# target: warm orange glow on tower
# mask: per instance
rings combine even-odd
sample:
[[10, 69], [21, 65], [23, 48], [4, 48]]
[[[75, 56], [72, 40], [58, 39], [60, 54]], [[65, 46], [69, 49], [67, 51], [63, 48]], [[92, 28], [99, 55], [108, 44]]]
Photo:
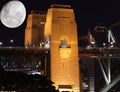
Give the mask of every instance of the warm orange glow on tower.
[[28, 15], [27, 24], [25, 31], [25, 47], [27, 45], [31, 46], [36, 45], [34, 46], [38, 46], [41, 41], [44, 37], [43, 36], [44, 24], [46, 20], [46, 14], [44, 12], [40, 12], [36, 11], [38, 12], [32, 11], [31, 14]]
[[51, 63], [50, 68], [51, 66], [51, 80], [56, 83], [55, 84], [56, 88], [58, 88], [62, 91], [68, 91], [73, 92], [71, 91], [77, 92], [81, 92], [80, 77], [79, 71], [78, 54], [78, 49], [77, 32], [77, 26], [75, 21], [74, 12], [72, 8], [68, 5], [55, 5], [57, 4], [53, 5], [48, 9], [48, 11], [45, 26], [45, 34], [44, 32], [45, 37], [48, 36], [50, 36], [51, 43], [50, 47]]

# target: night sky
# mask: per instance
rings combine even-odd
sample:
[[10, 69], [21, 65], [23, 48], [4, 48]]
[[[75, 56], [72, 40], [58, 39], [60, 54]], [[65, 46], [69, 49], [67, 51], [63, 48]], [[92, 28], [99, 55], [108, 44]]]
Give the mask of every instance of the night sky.
[[[25, 30], [27, 17], [31, 10], [43, 10], [47, 11], [51, 4], [59, 3], [57, 4], [70, 4], [74, 10], [75, 12], [76, 17], [76, 21], [78, 25], [78, 31], [79, 35], [83, 34], [87, 34], [88, 29], [94, 28], [95, 26], [99, 24], [105, 26], [109, 26], [118, 21], [120, 21], [120, 1], [114, 0], [113, 1], [109, 0], [18, 0], [20, 1], [24, 4], [27, 12], [26, 20], [25, 21], [22, 25], [17, 28], [12, 28], [12, 29], [5, 27], [0, 21], [0, 41], [1, 41], [6, 44], [7, 43], [12, 39], [15, 41], [15, 45], [20, 46], [22, 46], [24, 42], [24, 32]], [[9, 0], [0, 0], [0, 10], [2, 9], [3, 5], [5, 5]]]

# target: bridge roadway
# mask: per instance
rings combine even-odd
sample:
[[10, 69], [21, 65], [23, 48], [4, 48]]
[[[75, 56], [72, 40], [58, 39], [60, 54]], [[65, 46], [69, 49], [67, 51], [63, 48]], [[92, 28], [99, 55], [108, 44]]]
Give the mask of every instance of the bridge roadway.
[[79, 55], [79, 57], [83, 57], [96, 58], [119, 58], [120, 56], [120, 48], [104, 48], [100, 47], [92, 48], [88, 49], [83, 47], [79, 47], [78, 51]]
[[49, 48], [45, 48], [31, 47], [27, 48], [23, 47], [0, 47], [0, 55], [39, 55], [44, 53], [45, 52], [49, 51]]
[[[100, 57], [104, 58], [102, 57], [107, 58], [116, 58], [120, 57], [120, 48], [100, 48], [102, 47], [97, 48], [99, 47], [93, 48], [88, 49], [84, 47], [79, 47], [78, 50], [79, 57], [84, 57], [95, 58], [99, 58], [97, 57], [101, 58]], [[24, 47], [0, 47], [0, 55], [4, 55], [2, 56], [7, 55], [39, 55], [44, 53], [45, 52], [50, 51], [50, 49], [48, 48], [31, 47], [26, 48]]]

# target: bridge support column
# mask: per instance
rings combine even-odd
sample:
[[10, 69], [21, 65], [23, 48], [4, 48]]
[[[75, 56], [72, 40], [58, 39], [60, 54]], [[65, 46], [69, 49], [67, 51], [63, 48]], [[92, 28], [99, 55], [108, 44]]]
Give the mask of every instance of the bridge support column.
[[77, 31], [77, 25], [75, 21], [74, 12], [70, 5], [65, 5], [53, 4], [55, 5], [51, 5], [51, 6], [48, 10], [46, 22], [45, 27], [45, 32], [44, 30], [45, 37], [49, 36], [50, 38], [51, 43], [50, 44], [50, 61], [51, 59], [50, 66], [50, 74], [51, 80], [56, 84], [54, 84], [56, 88], [60, 90], [62, 92], [62, 91], [77, 92], [82, 92], [81, 86], [80, 83], [80, 77], [81, 79], [79, 72], [78, 54], [78, 48]]

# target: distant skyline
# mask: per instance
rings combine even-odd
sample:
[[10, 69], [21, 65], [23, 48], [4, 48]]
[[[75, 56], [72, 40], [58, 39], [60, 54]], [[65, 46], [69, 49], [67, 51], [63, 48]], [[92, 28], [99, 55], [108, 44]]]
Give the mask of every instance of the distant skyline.
[[[109, 26], [114, 23], [118, 21], [120, 21], [120, 10], [119, 12], [120, 6], [120, 1], [115, 0], [111, 1], [113, 0], [18, 0], [20, 1], [25, 5], [27, 13], [27, 16], [30, 12], [32, 10], [43, 10], [47, 11], [51, 4], [59, 3], [57, 4], [67, 4], [71, 5], [75, 12], [76, 21], [78, 25], [78, 35], [82, 34], [86, 34], [88, 30], [88, 29], [93, 28], [98, 24], [104, 25], [105, 26]], [[25, 30], [27, 17], [26, 16], [26, 19], [24, 23], [19, 27], [17, 28], [12, 28], [12, 29], [5, 27], [0, 21], [0, 41], [3, 41], [3, 43], [7, 43], [8, 42], [12, 39], [15, 41], [16, 45], [21, 46], [23, 45], [24, 39], [24, 32]], [[4, 5], [11, 0], [0, 0], [0, 11]]]

